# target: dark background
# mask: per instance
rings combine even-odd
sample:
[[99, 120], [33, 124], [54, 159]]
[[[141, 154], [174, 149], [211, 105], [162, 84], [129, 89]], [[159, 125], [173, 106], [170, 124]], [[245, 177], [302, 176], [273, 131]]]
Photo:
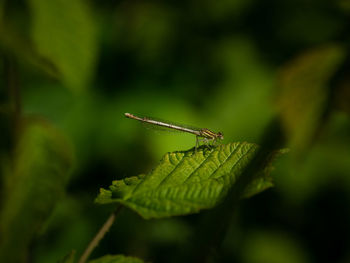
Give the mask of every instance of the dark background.
[[[74, 167], [64, 193], [60, 194], [55, 207], [28, 244], [29, 248], [28, 262], [55, 262], [74, 248], [79, 256], [113, 209], [113, 206], [100, 206], [93, 203], [100, 187], [107, 188], [113, 180], [149, 172], [166, 152], [189, 149], [194, 146], [195, 138], [190, 135], [158, 133], [144, 129], [138, 122], [124, 118], [125, 112], [152, 116], [224, 132], [225, 143], [238, 141], [259, 142], [267, 127], [275, 118], [286, 120], [285, 134], [290, 152], [278, 159], [273, 172], [275, 187], [242, 202], [236, 212], [221, 249], [219, 262], [273, 263], [350, 262], [350, 140], [348, 62], [350, 0], [314, 0], [260, 1], [256, 0], [118, 1], [10, 0], [0, 4], [1, 26], [1, 111], [12, 120], [24, 116], [36, 116], [55, 127], [68, 143], [74, 154]], [[179, 262], [178, 258], [192, 258], [191, 248], [196, 240], [194, 229], [202, 214], [159, 220], [143, 220], [134, 212], [124, 209], [110, 231], [91, 256], [95, 258], [108, 254], [134, 255], [151, 262]], [[5, 158], [16, 140], [16, 130], [8, 129], [8, 118], [1, 118], [2, 164], [7, 165], [11, 158]], [[301, 127], [302, 131], [300, 140], [292, 135]], [[7, 185], [4, 171], [1, 186]], [[2, 204], [6, 202], [7, 194], [2, 194]], [[309, 108], [318, 109], [308, 116]], [[308, 83], [314, 84], [318, 87], [312, 90]]]

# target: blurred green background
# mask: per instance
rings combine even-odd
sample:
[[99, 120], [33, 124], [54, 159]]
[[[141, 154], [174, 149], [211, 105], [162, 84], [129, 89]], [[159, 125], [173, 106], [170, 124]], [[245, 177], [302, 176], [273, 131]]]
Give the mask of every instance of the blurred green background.
[[[0, 2], [0, 67], [1, 203], [2, 215], [0, 239], [5, 244], [6, 235], [28, 235], [21, 249], [28, 252], [19, 262], [55, 262], [74, 248], [79, 256], [114, 208], [93, 204], [100, 187], [108, 187], [113, 180], [149, 172], [166, 152], [189, 149], [195, 145], [195, 136], [152, 132], [124, 116], [125, 112], [152, 116], [224, 132], [225, 142], [244, 141], [258, 143], [269, 124], [278, 118], [282, 124], [290, 153], [277, 160], [273, 174], [275, 187], [241, 203], [220, 252], [219, 262], [269, 263], [350, 262], [350, 146], [349, 35], [350, 0], [327, 1], [323, 0], [295, 1], [259, 0], [122, 1], [9, 0]], [[202, 214], [159, 220], [143, 220], [133, 212], [125, 210], [91, 257], [95, 258], [108, 254], [134, 255], [151, 262], [185, 262], [196, 240], [194, 229]], [[37, 217], [22, 209], [14, 216], [13, 208], [19, 202], [23, 207], [38, 206], [42, 220], [36, 225]], [[40, 126], [39, 131], [32, 129], [27, 137], [23, 136], [23, 122]], [[29, 189], [44, 189], [48, 184], [50, 191], [35, 195], [19, 195]], [[32, 156], [43, 163], [34, 173], [26, 156]], [[44, 209], [36, 203], [51, 200], [50, 208]], [[33, 185], [27, 186], [33, 173], [37, 176]], [[36, 153], [36, 145], [43, 145], [43, 152]], [[46, 171], [54, 171], [54, 179], [47, 176]], [[14, 230], [19, 224], [26, 231]], [[22, 171], [28, 171], [29, 177], [22, 176]], [[69, 180], [65, 168], [71, 170]]]

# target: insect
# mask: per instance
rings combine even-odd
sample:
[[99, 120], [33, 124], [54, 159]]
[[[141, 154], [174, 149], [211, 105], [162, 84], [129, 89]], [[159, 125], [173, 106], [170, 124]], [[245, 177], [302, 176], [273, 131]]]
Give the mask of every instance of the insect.
[[190, 133], [196, 135], [196, 144], [195, 149], [197, 149], [200, 140], [201, 141], [208, 145], [211, 141], [215, 145], [220, 138], [220, 140], [224, 139], [223, 133], [221, 132], [216, 133], [206, 128], [196, 128], [191, 126], [170, 122], [171, 121], [157, 120], [156, 118], [146, 117], [142, 117], [134, 115], [129, 113], [125, 113], [125, 116], [128, 118], [140, 121], [141, 122], [149, 124], [152, 126], [156, 126], [161, 127], [166, 129], [177, 130], [177, 131]]

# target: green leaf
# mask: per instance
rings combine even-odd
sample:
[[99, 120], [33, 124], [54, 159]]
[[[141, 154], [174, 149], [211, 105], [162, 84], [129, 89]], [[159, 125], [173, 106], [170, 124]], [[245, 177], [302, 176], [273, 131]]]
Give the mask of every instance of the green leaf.
[[39, 53], [44, 57], [49, 60], [57, 67], [61, 74], [63, 83], [68, 87], [78, 91], [86, 89], [92, 77], [94, 70], [97, 50], [96, 27], [86, 2], [81, 0], [70, 1], [60, 0], [28, 0], [32, 16], [32, 37]]
[[309, 146], [322, 122], [322, 118], [325, 111], [330, 90], [329, 86], [329, 82], [334, 73], [344, 59], [345, 55], [344, 49], [339, 46], [333, 45], [315, 49], [303, 54], [296, 58], [283, 68], [280, 75], [280, 81], [279, 85], [280, 93], [277, 101], [283, 125], [291, 146], [299, 153], [305, 150]]
[[[110, 190], [101, 189], [99, 194], [95, 201], [100, 204], [115, 203], [120, 203], [132, 209], [145, 218], [158, 218], [189, 214], [213, 207], [224, 197], [228, 190], [235, 182], [257, 151], [258, 146], [250, 143], [242, 142], [222, 145], [215, 148], [201, 147], [196, 152], [192, 150], [184, 152], [179, 152], [167, 153], [156, 168], [147, 175], [141, 175], [137, 177], [131, 177], [120, 180], [113, 181]], [[246, 190], [242, 197], [251, 196], [264, 190], [272, 186], [272, 181], [269, 175], [271, 168], [271, 161], [259, 172], [256, 178]]]
[[3, 202], [0, 214], [0, 262], [26, 262], [28, 256], [30, 245], [51, 213], [60, 195], [64, 190], [72, 165], [72, 154], [69, 146], [65, 140], [58, 132], [46, 123], [32, 120], [28, 120], [20, 130], [18, 143], [14, 153], [14, 160], [8, 168], [4, 180], [4, 190], [2, 194]]
[[31, 42], [22, 32], [11, 25], [2, 26], [0, 21], [0, 46], [4, 51], [4, 52], [14, 56], [19, 60], [25, 64], [27, 63], [29, 68], [35, 67], [39, 69], [43, 72], [49, 76], [53, 78], [58, 79], [60, 74], [55, 66], [51, 62], [47, 60], [42, 58], [33, 47]]
[[90, 261], [88, 262], [91, 263], [143, 263], [144, 261], [138, 258], [134, 257], [127, 256], [121, 255], [107, 255], [100, 258]]

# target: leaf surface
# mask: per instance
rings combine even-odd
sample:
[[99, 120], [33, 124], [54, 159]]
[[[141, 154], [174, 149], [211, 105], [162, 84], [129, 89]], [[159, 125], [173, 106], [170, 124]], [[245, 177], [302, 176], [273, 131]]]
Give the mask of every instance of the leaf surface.
[[[120, 180], [113, 181], [109, 189], [100, 189], [100, 193], [95, 201], [100, 204], [115, 203], [120, 203], [132, 209], [145, 218], [158, 218], [189, 214], [213, 207], [224, 197], [228, 190], [235, 182], [257, 151], [258, 145], [244, 142], [240, 142], [219, 146], [215, 148], [201, 147], [195, 152], [192, 150], [184, 152], [174, 152], [166, 154], [155, 169], [148, 174], [135, 177], [131, 177]], [[260, 192], [272, 186], [272, 180], [269, 175], [271, 165], [271, 161], [261, 171], [256, 178], [246, 190], [241, 197], [248, 197]]]
[[68, 87], [77, 91], [81, 91], [87, 87], [92, 77], [93, 70], [96, 60], [97, 47], [96, 32], [96, 27], [92, 16], [86, 2], [81, 0], [70, 1], [60, 0], [28, 0], [31, 10], [33, 19], [32, 24], [32, 37], [39, 53], [54, 64], [58, 69], [61, 74], [63, 82]]
[[4, 190], [2, 194], [4, 199], [0, 213], [0, 262], [27, 262], [30, 244], [50, 215], [59, 197], [63, 191], [71, 170], [72, 164], [72, 153], [69, 145], [61, 135], [47, 123], [35, 121], [28, 121], [21, 130], [14, 156], [13, 162], [7, 167], [4, 179]]
[[325, 112], [330, 94], [329, 82], [332, 77], [345, 57], [344, 49], [340, 46], [334, 45], [331, 45], [320, 48], [314, 49], [299, 56], [293, 60], [283, 68], [280, 75], [279, 88], [280, 92], [277, 101], [283, 125], [291, 146], [298, 153], [305, 151], [309, 146], [323, 121], [322, 119]]

